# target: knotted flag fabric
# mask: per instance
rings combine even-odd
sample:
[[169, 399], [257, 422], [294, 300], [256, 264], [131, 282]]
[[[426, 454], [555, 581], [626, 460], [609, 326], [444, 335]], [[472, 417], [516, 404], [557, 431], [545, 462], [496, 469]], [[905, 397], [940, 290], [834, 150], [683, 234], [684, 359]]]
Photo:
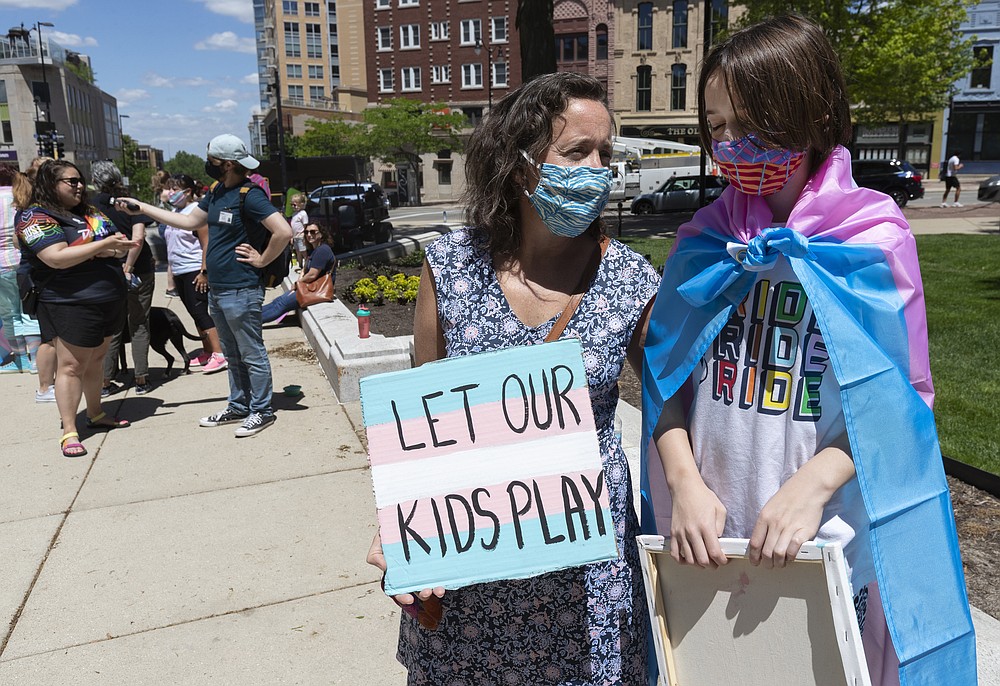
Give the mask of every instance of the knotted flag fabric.
[[871, 556], [889, 632], [899, 660], [899, 676], [902, 686], [971, 685], [977, 684], [975, 642], [952, 510], [932, 413], [933, 390], [929, 369], [924, 302], [915, 242], [900, 211], [886, 195], [855, 187], [848, 150], [838, 147], [810, 179], [782, 229], [773, 227], [771, 213], [763, 198], [744, 194], [731, 187], [680, 229], [651, 317], [643, 368], [642, 525], [644, 533], [656, 533], [656, 517], [669, 517], [662, 471], [651, 438], [665, 400], [680, 389], [754, 282], [756, 272], [783, 254], [801, 283], [823, 334], [840, 391], [851, 451], [867, 517]]

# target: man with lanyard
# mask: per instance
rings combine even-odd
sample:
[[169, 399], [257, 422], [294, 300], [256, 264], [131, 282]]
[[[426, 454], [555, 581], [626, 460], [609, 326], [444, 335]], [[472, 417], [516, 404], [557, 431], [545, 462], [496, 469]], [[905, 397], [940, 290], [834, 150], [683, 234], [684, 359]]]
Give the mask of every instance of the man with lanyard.
[[[208, 225], [208, 244], [201, 273], [195, 280], [195, 288], [209, 288], [209, 310], [217, 326], [220, 342], [228, 362], [230, 392], [226, 409], [200, 419], [200, 426], [212, 427], [232, 423], [240, 423], [234, 434], [238, 437], [252, 436], [274, 423], [275, 417], [271, 406], [272, 378], [268, 356], [263, 342], [261, 312], [264, 294], [260, 270], [279, 256], [291, 240], [291, 228], [280, 212], [272, 205], [259, 187], [252, 187], [244, 194], [241, 213], [241, 189], [247, 182], [247, 174], [260, 163], [247, 152], [244, 142], [234, 135], [224, 134], [211, 139], [207, 152], [206, 173], [217, 181], [190, 214], [175, 213], [128, 198], [117, 199], [118, 207], [130, 213], [143, 213], [158, 222], [185, 230], [196, 231]], [[271, 236], [262, 254], [250, 243], [262, 230], [270, 232]]]

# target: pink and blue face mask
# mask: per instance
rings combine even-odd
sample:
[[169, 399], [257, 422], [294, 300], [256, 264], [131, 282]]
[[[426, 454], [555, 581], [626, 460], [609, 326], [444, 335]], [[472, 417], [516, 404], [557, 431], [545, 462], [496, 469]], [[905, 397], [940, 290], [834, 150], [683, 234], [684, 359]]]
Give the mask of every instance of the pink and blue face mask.
[[778, 192], [786, 185], [789, 179], [799, 168], [804, 158], [804, 153], [781, 148], [767, 149], [757, 136], [751, 133], [735, 141], [712, 141], [713, 156], [723, 176], [740, 191], [749, 195], [767, 196]]
[[539, 180], [533, 193], [524, 192], [548, 229], [557, 236], [574, 238], [582, 234], [601, 214], [608, 202], [612, 186], [612, 171], [607, 167], [563, 166], [546, 163], [538, 164], [526, 152], [520, 151], [526, 160], [539, 169]]

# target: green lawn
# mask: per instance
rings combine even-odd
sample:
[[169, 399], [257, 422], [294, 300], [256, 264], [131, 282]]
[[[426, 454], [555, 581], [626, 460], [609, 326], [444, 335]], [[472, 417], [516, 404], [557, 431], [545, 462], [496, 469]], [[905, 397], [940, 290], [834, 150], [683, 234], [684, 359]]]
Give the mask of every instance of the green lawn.
[[[944, 455], [1000, 475], [1000, 442], [997, 428], [1000, 423], [1000, 327], [1000, 236], [956, 235], [919, 236], [917, 240], [926, 297], [931, 366], [936, 392], [935, 408], [942, 449]], [[656, 267], [662, 266], [673, 242], [669, 239], [626, 238], [622, 240], [639, 253], [648, 256]]]

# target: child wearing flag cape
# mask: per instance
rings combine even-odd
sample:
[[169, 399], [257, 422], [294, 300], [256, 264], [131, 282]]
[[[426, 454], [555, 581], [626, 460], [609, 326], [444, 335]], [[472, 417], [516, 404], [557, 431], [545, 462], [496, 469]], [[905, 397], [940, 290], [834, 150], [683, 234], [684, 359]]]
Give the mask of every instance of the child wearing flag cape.
[[785, 16], [747, 27], [715, 46], [704, 62], [699, 82], [701, 140], [730, 184], [721, 197], [680, 228], [651, 317], [643, 367], [643, 530], [670, 536], [670, 554], [679, 562], [710, 568], [727, 563], [717, 540], [721, 536], [750, 538], [750, 563], [782, 568], [807, 540], [838, 541], [845, 546], [872, 684], [976, 684], [975, 643], [950, 500], [934, 426], [923, 295], [914, 239], [903, 216], [888, 196], [855, 185], [847, 149], [851, 127], [845, 84], [836, 55], [819, 27], [800, 16]]

